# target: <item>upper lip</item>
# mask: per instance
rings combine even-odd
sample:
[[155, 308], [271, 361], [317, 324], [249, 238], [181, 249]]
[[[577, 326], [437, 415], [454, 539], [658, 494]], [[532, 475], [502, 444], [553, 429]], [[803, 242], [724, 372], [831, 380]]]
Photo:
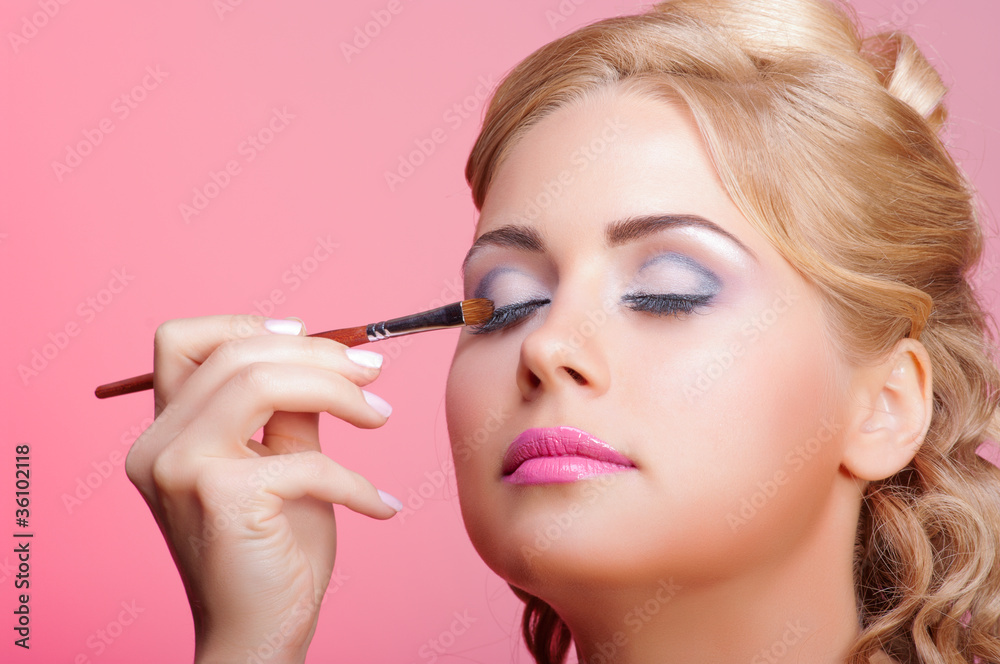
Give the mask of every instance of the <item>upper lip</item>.
[[519, 434], [509, 446], [503, 460], [502, 471], [503, 475], [511, 474], [515, 470], [526, 460], [541, 457], [577, 456], [634, 468], [634, 463], [610, 445], [585, 431], [571, 426], [559, 426], [557, 427], [530, 428]]

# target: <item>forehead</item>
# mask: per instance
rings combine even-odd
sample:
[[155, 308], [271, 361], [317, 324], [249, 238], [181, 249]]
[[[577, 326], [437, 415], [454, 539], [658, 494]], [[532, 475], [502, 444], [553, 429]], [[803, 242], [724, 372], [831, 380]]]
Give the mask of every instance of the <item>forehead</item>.
[[495, 173], [483, 205], [477, 236], [498, 226], [511, 223], [530, 224], [543, 230], [553, 222], [598, 223], [660, 211], [696, 213], [707, 217], [740, 215], [721, 185], [692, 118], [685, 108], [652, 95], [606, 87], [556, 110], [530, 128], [509, 151]]

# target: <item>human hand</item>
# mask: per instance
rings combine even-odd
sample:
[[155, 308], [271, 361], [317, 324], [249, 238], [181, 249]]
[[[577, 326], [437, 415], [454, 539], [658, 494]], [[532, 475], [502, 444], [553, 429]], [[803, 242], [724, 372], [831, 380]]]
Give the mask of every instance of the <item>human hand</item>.
[[[192, 609], [196, 636], [196, 662], [246, 660], [252, 654], [272, 662], [302, 661], [316, 625], [319, 605], [328, 585], [337, 549], [333, 502], [374, 518], [389, 519], [401, 506], [395, 498], [381, 492], [362, 476], [339, 465], [320, 451], [317, 414], [324, 411], [361, 428], [383, 426], [391, 410], [386, 402], [362, 389], [379, 375], [381, 356], [324, 339], [306, 337], [299, 322], [243, 316], [212, 316], [168, 321], [156, 331], [154, 350], [155, 421], [131, 447], [125, 469], [154, 514], [182, 577]], [[263, 426], [261, 441], [250, 439]]]

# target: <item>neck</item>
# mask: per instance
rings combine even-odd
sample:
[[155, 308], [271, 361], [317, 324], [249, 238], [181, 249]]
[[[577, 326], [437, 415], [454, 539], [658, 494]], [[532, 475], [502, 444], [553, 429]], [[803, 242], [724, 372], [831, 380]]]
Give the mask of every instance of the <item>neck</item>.
[[853, 580], [853, 543], [858, 511], [844, 508], [844, 502], [830, 501], [827, 514], [821, 514], [815, 523], [827, 525], [806, 534], [784, 556], [741, 576], [707, 582], [668, 577], [630, 586], [584, 592], [591, 596], [582, 598], [578, 587], [571, 602], [559, 603], [558, 611], [573, 635], [581, 664], [625, 664], [656, 661], [660, 664], [696, 664], [725, 661], [758, 664], [809, 662], [813, 664], [843, 664], [859, 630]]

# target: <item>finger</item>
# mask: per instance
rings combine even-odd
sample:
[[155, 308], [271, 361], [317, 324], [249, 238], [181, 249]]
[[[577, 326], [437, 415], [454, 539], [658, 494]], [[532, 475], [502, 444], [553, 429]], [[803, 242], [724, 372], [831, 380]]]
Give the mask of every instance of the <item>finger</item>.
[[271, 363], [312, 366], [341, 374], [357, 385], [362, 386], [369, 384], [379, 376], [382, 356], [377, 353], [358, 349], [349, 349], [342, 344], [324, 338], [288, 337], [271, 334], [227, 342], [217, 348], [187, 380], [174, 397], [174, 401], [186, 405], [187, 409], [200, 410], [206, 401], [227, 382], [251, 364], [264, 362]]
[[380, 491], [368, 480], [361, 475], [342, 466], [320, 452], [309, 451], [286, 455], [282, 455], [261, 460], [262, 464], [266, 463], [266, 472], [261, 473], [262, 489], [286, 500], [295, 500], [308, 495], [319, 500], [344, 506], [351, 510], [374, 518], [385, 519], [395, 515], [401, 507], [398, 501], [390, 495]]
[[158, 327], [154, 336], [154, 385], [158, 406], [171, 402], [174, 394], [187, 379], [211, 354], [216, 348], [228, 341], [271, 333], [264, 326], [265, 319], [259, 316], [243, 315], [220, 315], [183, 319], [176, 319], [165, 322]]
[[277, 412], [310, 413], [327, 412], [361, 428], [375, 428], [385, 423], [391, 408], [380, 398], [367, 392], [337, 372], [297, 365], [262, 363], [248, 365], [209, 398], [203, 410], [171, 444], [180, 452], [188, 451], [196, 455], [242, 458], [247, 455], [246, 441]]
[[[160, 409], [156, 424], [161, 434], [170, 431], [181, 431], [202, 412], [214, 393], [248, 365], [255, 362], [268, 361], [277, 363], [306, 364], [341, 373], [358, 385], [367, 385], [379, 375], [382, 355], [359, 349], [348, 349], [342, 344], [324, 338], [299, 338], [276, 335], [265, 327], [265, 333], [244, 339], [227, 341], [213, 350], [192, 373], [186, 375], [186, 382], [175, 390], [166, 409]], [[201, 338], [202, 350], [191, 357], [199, 357], [210, 344], [204, 343], [205, 330], [190, 330], [202, 324], [213, 329], [216, 340], [228, 333], [219, 331], [219, 324], [226, 325], [226, 321], [207, 321], [200, 318], [177, 321], [177, 333], [172, 332], [166, 324], [160, 329], [166, 329], [165, 338], [184, 337]], [[145, 449], [136, 455], [152, 460], [172, 441], [173, 435], [144, 436], [141, 442]], [[240, 321], [232, 321], [228, 323], [236, 327], [234, 331], [244, 331]], [[263, 324], [284, 324], [283, 320], [270, 320]], [[318, 448], [318, 438], [311, 447]]]
[[155, 337], [154, 378], [156, 397], [156, 418], [153, 423], [132, 446], [126, 460], [126, 470], [130, 479], [142, 491], [150, 488], [152, 465], [157, 457], [179, 432], [184, 430], [196, 414], [203, 408], [205, 395], [194, 390], [194, 400], [186, 402], [176, 397], [181, 387], [218, 347], [234, 340], [259, 336], [262, 340], [280, 333], [298, 332], [304, 334], [304, 323], [296, 326], [294, 321], [268, 320], [258, 316], [229, 315], [173, 320], [159, 326]]
[[166, 321], [158, 328], [154, 340], [154, 367], [155, 421], [133, 445], [127, 458], [126, 469], [131, 480], [141, 489], [149, 484], [151, 464], [178, 432], [183, 430], [198, 411], [203, 407], [203, 403], [185, 403], [175, 398], [182, 385], [219, 346], [231, 340], [256, 336], [273, 336], [274, 332], [267, 327], [271, 323], [280, 324], [284, 321], [269, 321], [260, 316], [244, 315], [224, 315]]
[[272, 416], [264, 427], [262, 439], [262, 445], [272, 452], [286, 454], [312, 450], [317, 452], [321, 449], [320, 445], [318, 427], [318, 413], [299, 413], [278, 411]]

